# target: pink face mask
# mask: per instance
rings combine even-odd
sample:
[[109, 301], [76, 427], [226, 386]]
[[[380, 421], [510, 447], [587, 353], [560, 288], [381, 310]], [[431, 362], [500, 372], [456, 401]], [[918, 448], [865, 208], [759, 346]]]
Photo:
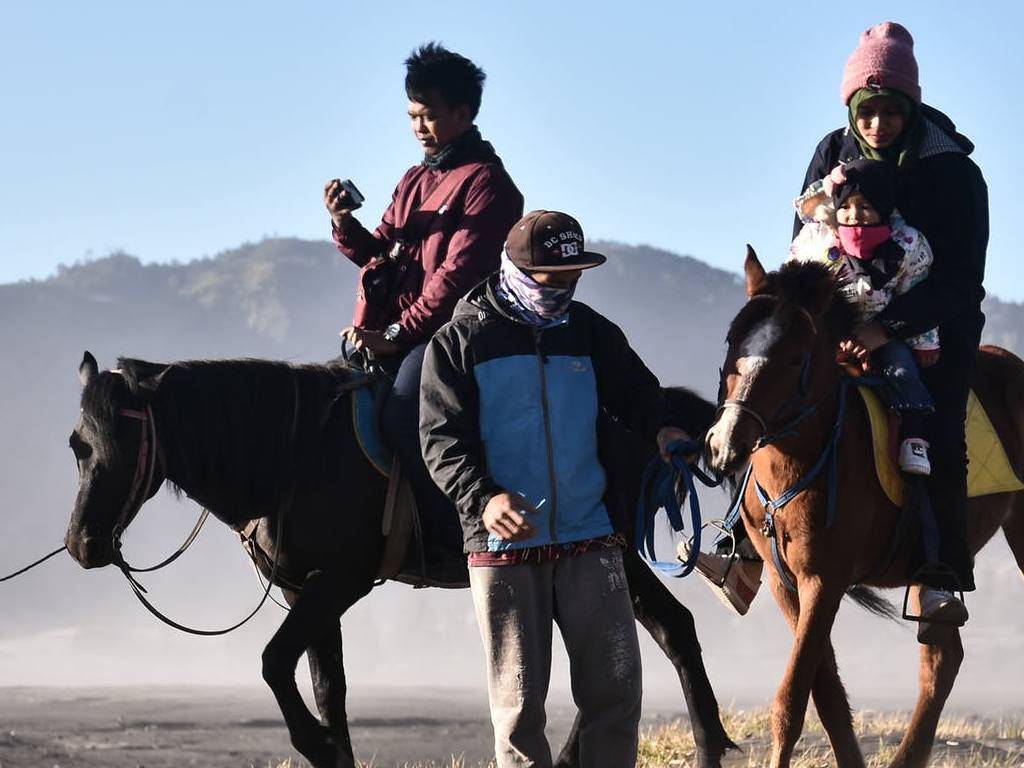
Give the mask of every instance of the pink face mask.
[[853, 257], [862, 260], [870, 260], [873, 256], [874, 252], [877, 247], [891, 238], [892, 232], [891, 227], [887, 224], [879, 224], [875, 225], [853, 226], [838, 225], [838, 236], [843, 252]]

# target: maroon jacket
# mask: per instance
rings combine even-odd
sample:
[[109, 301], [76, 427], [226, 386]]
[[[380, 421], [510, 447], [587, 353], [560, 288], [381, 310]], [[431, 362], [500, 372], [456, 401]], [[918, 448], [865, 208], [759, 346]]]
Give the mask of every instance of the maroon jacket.
[[[441, 326], [450, 320], [458, 300], [499, 266], [501, 250], [508, 232], [522, 215], [523, 199], [490, 144], [479, 140], [449, 167], [434, 170], [421, 163], [407, 171], [396, 188], [391, 203], [373, 234], [351, 217], [332, 234], [340, 252], [362, 268], [352, 324], [368, 329], [381, 330], [394, 321], [401, 323], [405, 347], [425, 341]], [[404, 253], [391, 266], [390, 292], [384, 302], [368, 303], [363, 294], [363, 275], [387, 260], [396, 239], [404, 241]], [[447, 189], [441, 186], [448, 179]]]

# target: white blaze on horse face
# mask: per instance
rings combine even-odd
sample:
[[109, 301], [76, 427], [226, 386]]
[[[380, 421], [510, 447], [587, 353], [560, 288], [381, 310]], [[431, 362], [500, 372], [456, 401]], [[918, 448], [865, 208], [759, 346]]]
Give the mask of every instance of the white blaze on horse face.
[[[740, 345], [736, 366], [741, 379], [730, 399], [744, 401], [748, 396], [759, 375], [768, 361], [768, 353], [782, 335], [782, 330], [775, 317], [769, 317], [754, 327]], [[739, 415], [734, 410], [733, 415]]]
[[[768, 362], [768, 354], [771, 348], [782, 336], [782, 330], [775, 317], [769, 317], [755, 326], [740, 344], [736, 367], [740, 380], [735, 389], [729, 396], [729, 400], [745, 401], [750, 393], [761, 372]], [[709, 434], [709, 447], [727, 463], [731, 462], [735, 449], [733, 444], [735, 431], [743, 412], [738, 408], [726, 408]]]

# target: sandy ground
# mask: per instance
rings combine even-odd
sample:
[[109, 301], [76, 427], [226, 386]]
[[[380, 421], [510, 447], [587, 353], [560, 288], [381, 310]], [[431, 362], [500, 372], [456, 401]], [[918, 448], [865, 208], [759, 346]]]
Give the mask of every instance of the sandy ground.
[[[214, 768], [306, 768], [290, 745], [276, 705], [269, 693], [258, 688], [133, 688], [0, 688], [0, 768], [164, 768], [190, 766]], [[491, 752], [491, 734], [484, 692], [453, 690], [433, 693], [415, 690], [381, 689], [371, 693], [357, 692], [349, 697], [350, 727], [358, 758], [376, 768], [415, 764], [458, 765], [471, 768], [485, 763]], [[980, 716], [954, 712], [943, 720], [932, 765], [1024, 768], [1024, 710]], [[656, 701], [646, 703], [640, 766], [647, 768], [682, 768], [693, 765], [692, 740], [685, 722], [670, 723], [680, 716], [675, 703]], [[765, 710], [729, 710], [723, 713], [726, 727], [743, 749], [743, 753], [731, 753], [725, 764], [731, 768], [762, 765], [768, 744], [767, 716]], [[905, 724], [905, 717], [866, 712], [857, 716], [862, 747], [872, 766], [886, 764]], [[823, 733], [813, 717], [808, 723], [795, 766], [808, 768], [833, 764]], [[549, 737], [555, 749], [562, 744], [574, 711], [555, 694], [549, 704]]]
[[[291, 747], [277, 708], [270, 694], [259, 689], [156, 688], [70, 689], [1, 688], [0, 693], [0, 768], [70, 768], [80, 766], [111, 768], [163, 768], [193, 766], [208, 768], [274, 768], [289, 757], [294, 768], [304, 765]], [[485, 693], [450, 691], [435, 695], [414, 691], [384, 691], [371, 694], [354, 694], [349, 697], [350, 729], [359, 758], [381, 768], [403, 764], [410, 760], [450, 762], [453, 755], [463, 755], [471, 766], [490, 755], [491, 737]], [[572, 713], [565, 705], [550, 706], [552, 744], [559, 745], [570, 725]]]

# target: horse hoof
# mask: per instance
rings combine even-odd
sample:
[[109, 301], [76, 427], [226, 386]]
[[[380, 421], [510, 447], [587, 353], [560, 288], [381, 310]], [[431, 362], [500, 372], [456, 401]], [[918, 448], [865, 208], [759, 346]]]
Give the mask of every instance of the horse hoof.
[[332, 732], [328, 728], [320, 726], [315, 738], [306, 739], [302, 745], [294, 744], [300, 753], [308, 760], [312, 768], [356, 768], [355, 760], [337, 743]]

